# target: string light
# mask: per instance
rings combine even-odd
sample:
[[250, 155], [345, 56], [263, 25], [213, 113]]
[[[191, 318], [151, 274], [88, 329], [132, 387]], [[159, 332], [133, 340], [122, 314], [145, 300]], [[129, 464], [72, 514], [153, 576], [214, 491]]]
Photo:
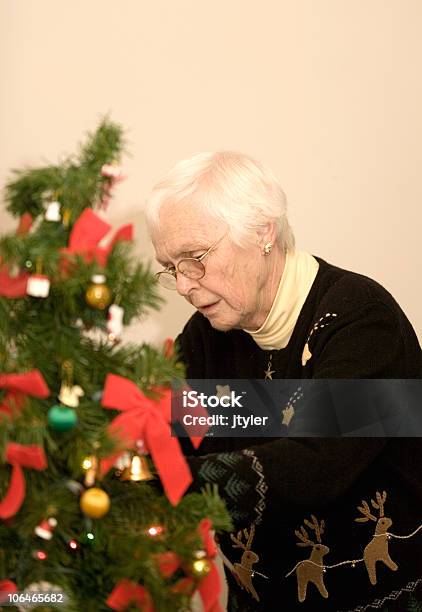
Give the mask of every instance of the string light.
[[47, 559], [48, 557], [47, 553], [41, 550], [40, 550], [33, 552], [33, 556], [37, 559], [41, 561], [43, 561]]
[[87, 539], [92, 540], [94, 539], [94, 534], [90, 532], [89, 531], [86, 535]]
[[[348, 560], [340, 562], [336, 564], [332, 565], [324, 565], [318, 564], [308, 559], [303, 560], [298, 562], [294, 567], [289, 573], [285, 575], [286, 578], [295, 572], [298, 566], [304, 563], [309, 563], [323, 569], [324, 574], [326, 571], [326, 569], [330, 569], [338, 567], [345, 565], [351, 565], [352, 568], [355, 568], [356, 564], [359, 563], [364, 562], [363, 558], [360, 559]], [[407, 539], [413, 537], [416, 533], [422, 529], [422, 523], [411, 533], [407, 535], [402, 536], [387, 532], [383, 534], [374, 534], [373, 537], [383, 537], [387, 536], [387, 539], [395, 538], [398, 539]]]
[[73, 539], [68, 542], [69, 549], [70, 547], [73, 550], [77, 550], [79, 547], [79, 545], [77, 541]]
[[[304, 563], [308, 563], [322, 569], [325, 574], [327, 569], [331, 569], [345, 565], [349, 565], [353, 568], [355, 568], [356, 564], [364, 562], [364, 558], [358, 559], [347, 560], [331, 565], [322, 565], [314, 562], [309, 559], [305, 559], [300, 561], [294, 566], [292, 570], [285, 575], [286, 578], [293, 574], [299, 565]], [[384, 537], [400, 539], [408, 539], [412, 537], [422, 529], [422, 523], [414, 531], [407, 535], [399, 535], [388, 532], [383, 534], [374, 534], [374, 537]], [[255, 574], [268, 579], [268, 576], [239, 564], [241, 568], [251, 573], [251, 578]], [[224, 565], [233, 569], [233, 565], [226, 556], [222, 552], [219, 548], [219, 552], [223, 560]]]
[[147, 531], [148, 534], [153, 537], [160, 535], [163, 533], [164, 529], [162, 526], [158, 525], [154, 525], [150, 527], [149, 527]]

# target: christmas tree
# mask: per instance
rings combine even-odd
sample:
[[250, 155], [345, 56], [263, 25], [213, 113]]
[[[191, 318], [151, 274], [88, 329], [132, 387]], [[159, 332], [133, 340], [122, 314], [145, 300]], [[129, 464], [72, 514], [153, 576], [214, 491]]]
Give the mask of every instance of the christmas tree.
[[232, 528], [223, 503], [214, 489], [184, 495], [191, 482], [190, 471], [176, 438], [171, 436], [170, 405], [171, 383], [183, 384], [183, 370], [169, 340], [161, 347], [121, 343], [122, 327], [162, 303], [150, 267], [137, 261], [132, 252], [132, 226], [123, 226], [113, 234], [101, 210], [109, 205], [114, 186], [123, 178], [120, 164], [124, 145], [122, 128], [105, 118], [76, 154], [59, 164], [15, 171], [4, 192], [8, 210], [18, 220], [16, 232], [0, 238], [0, 600], [21, 609], [54, 609], [82, 611], [129, 610], [168, 611], [189, 610], [192, 594], [199, 590], [205, 610], [218, 610], [219, 581], [214, 561], [215, 547], [210, 531]]

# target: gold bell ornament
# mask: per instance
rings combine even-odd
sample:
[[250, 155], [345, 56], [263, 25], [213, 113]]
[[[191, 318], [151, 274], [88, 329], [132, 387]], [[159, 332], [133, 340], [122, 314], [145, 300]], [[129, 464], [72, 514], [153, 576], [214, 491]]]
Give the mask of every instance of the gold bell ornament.
[[103, 310], [107, 308], [111, 302], [111, 292], [109, 288], [106, 284], [106, 279], [105, 275], [101, 274], [94, 274], [91, 279], [92, 283], [88, 288], [85, 295], [87, 303], [92, 307], [101, 310]]
[[98, 461], [96, 456], [86, 456], [82, 463], [82, 467], [85, 472], [84, 485], [88, 488], [93, 486], [95, 482], [98, 468]]
[[124, 468], [121, 474], [120, 479], [124, 481], [132, 481], [136, 482], [141, 481], [145, 481], [153, 479], [154, 477], [149, 468], [147, 460], [145, 456], [141, 456], [134, 454], [131, 459], [130, 464]]

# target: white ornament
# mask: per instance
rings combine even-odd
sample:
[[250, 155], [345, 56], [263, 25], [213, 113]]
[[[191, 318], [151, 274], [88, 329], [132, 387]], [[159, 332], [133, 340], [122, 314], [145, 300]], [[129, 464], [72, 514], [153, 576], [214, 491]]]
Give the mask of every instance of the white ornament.
[[83, 396], [84, 392], [82, 388], [78, 385], [70, 386], [65, 383], [62, 383], [59, 396], [58, 397], [61, 403], [69, 407], [75, 408], [79, 406], [79, 398]]
[[39, 604], [33, 594], [38, 594], [50, 595], [49, 601], [52, 594], [61, 595], [56, 599], [61, 602], [61, 605], [68, 603], [69, 600], [67, 595], [63, 592], [63, 588], [57, 585], [45, 581], [41, 581], [37, 583], [34, 582], [28, 585], [22, 593], [20, 601], [24, 602], [26, 603], [20, 603], [18, 607], [19, 612], [24, 612], [39, 608]]
[[131, 455], [129, 452], [125, 451], [117, 458], [114, 464], [114, 466], [117, 470], [122, 471], [131, 465]]
[[109, 308], [108, 313], [107, 330], [111, 336], [112, 335], [113, 339], [119, 339], [122, 333], [123, 325], [124, 309], [116, 304], [112, 304]]
[[48, 203], [47, 208], [45, 214], [45, 218], [47, 221], [58, 222], [61, 220], [60, 207], [60, 202], [56, 201], [53, 201]]
[[73, 480], [68, 480], [65, 484], [65, 485], [73, 494], [78, 495], [82, 493], [83, 489], [83, 485], [77, 481]]
[[120, 177], [122, 172], [121, 168], [119, 165], [115, 164], [104, 164], [102, 167], [101, 172], [102, 176], [115, 179]]
[[92, 274], [91, 281], [95, 284], [104, 284], [106, 281], [106, 276], [102, 274], [94, 274], [93, 276]]
[[50, 281], [48, 277], [44, 275], [40, 274], [33, 274], [28, 278], [26, 292], [29, 296], [45, 298], [49, 295], [50, 285]]

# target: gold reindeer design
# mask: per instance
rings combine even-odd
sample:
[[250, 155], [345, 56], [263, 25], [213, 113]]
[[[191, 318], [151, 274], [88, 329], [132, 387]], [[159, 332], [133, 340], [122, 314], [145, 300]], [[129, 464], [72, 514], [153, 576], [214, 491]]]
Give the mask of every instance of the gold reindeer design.
[[[235, 563], [233, 566], [237, 581], [241, 587], [245, 588], [247, 592], [251, 594], [256, 601], [259, 601], [259, 597], [252, 583], [252, 579], [254, 572], [252, 566], [259, 561], [259, 556], [250, 549], [255, 533], [255, 524], [252, 524], [249, 532], [245, 529], [239, 531], [236, 538], [233, 534], [230, 534], [231, 539], [235, 544], [231, 545], [235, 548], [240, 548], [244, 550], [240, 563]], [[246, 543], [242, 542], [243, 536], [245, 537]]]
[[365, 516], [354, 519], [357, 522], [366, 522], [371, 520], [376, 522], [375, 532], [373, 538], [364, 549], [363, 557], [369, 576], [370, 581], [372, 585], [377, 585], [376, 568], [376, 562], [381, 561], [395, 572], [399, 567], [391, 558], [388, 551], [388, 537], [387, 530], [392, 524], [392, 520], [384, 515], [384, 506], [387, 496], [386, 490], [381, 495], [377, 490], [376, 495], [376, 502], [371, 498], [371, 504], [374, 509], [379, 510], [379, 518], [373, 515], [367, 502], [362, 499], [362, 506], [358, 506], [358, 510]]
[[296, 530], [295, 534], [300, 541], [296, 546], [303, 547], [312, 546], [312, 550], [310, 558], [299, 563], [296, 570], [296, 574], [298, 583], [298, 598], [301, 603], [306, 599], [308, 582], [312, 582], [317, 587], [320, 593], [324, 598], [328, 598], [328, 593], [324, 584], [323, 577], [323, 564], [322, 559], [328, 553], [330, 549], [321, 543], [321, 535], [324, 533], [325, 523], [322, 519], [320, 524], [315, 516], [311, 515], [312, 522], [306, 519], [304, 521], [305, 525], [315, 532], [316, 542], [310, 540], [308, 533], [302, 525], [300, 530]]

